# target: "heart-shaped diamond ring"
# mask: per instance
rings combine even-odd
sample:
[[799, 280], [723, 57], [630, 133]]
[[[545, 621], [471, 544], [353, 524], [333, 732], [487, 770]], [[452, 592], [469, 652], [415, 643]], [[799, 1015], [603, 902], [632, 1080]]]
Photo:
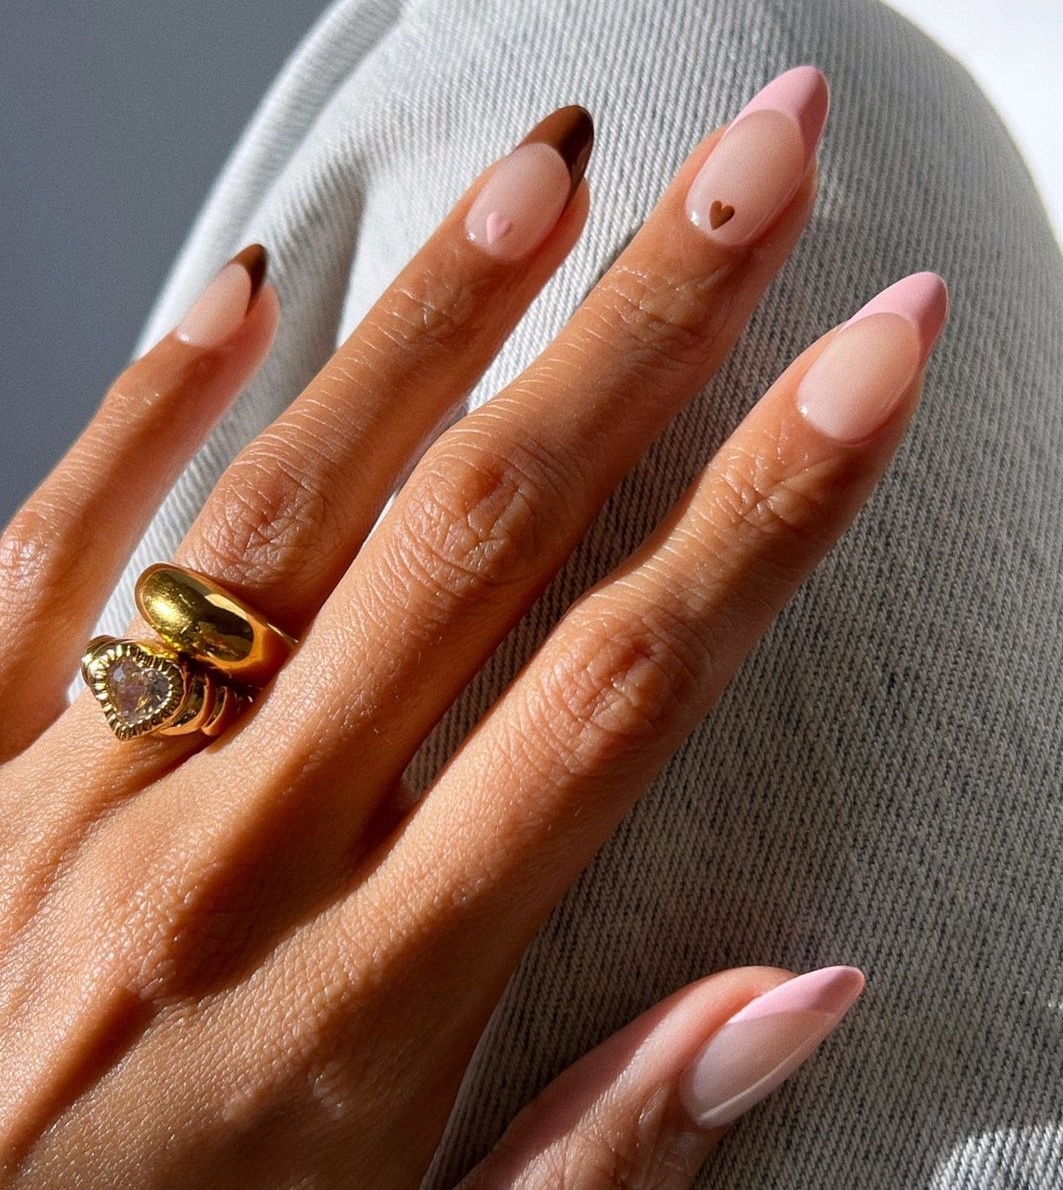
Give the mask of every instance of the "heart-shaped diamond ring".
[[120, 740], [129, 740], [146, 734], [171, 735], [199, 732], [211, 738], [221, 733], [250, 701], [256, 689], [271, 678], [287, 658], [297, 641], [208, 576], [175, 565], [151, 565], [136, 582], [136, 603], [142, 615], [162, 639], [158, 642], [101, 636], [91, 640], [82, 659], [82, 675], [102, 707], [109, 727]]

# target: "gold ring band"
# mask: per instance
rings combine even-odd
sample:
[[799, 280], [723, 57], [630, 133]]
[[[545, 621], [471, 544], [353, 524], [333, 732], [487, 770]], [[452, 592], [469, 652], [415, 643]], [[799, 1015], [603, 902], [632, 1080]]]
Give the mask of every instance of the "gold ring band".
[[243, 684], [261, 685], [275, 674], [295, 646], [295, 639], [266, 620], [261, 614], [205, 574], [169, 564], [155, 564], [147, 568], [136, 581], [135, 594], [137, 606], [144, 618], [173, 650], [217, 670]]
[[148, 734], [171, 735], [199, 732], [211, 738], [225, 730], [251, 700], [255, 689], [273, 677], [296, 645], [295, 639], [267, 621], [259, 612], [204, 574], [162, 563], [147, 568], [136, 583], [136, 605], [162, 641], [128, 640], [101, 635], [90, 642], [82, 659], [82, 675], [103, 709], [110, 729], [122, 741]]

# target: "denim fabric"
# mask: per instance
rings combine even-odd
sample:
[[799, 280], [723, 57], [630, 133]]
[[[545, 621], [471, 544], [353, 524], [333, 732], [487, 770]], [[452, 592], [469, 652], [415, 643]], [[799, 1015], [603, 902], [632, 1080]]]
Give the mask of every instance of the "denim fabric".
[[[888, 8], [857, 0], [338, 0], [294, 56], [223, 172], [144, 334], [145, 347], [173, 323], [220, 262], [254, 237], [270, 246], [285, 316], [270, 362], [179, 484], [130, 566], [130, 575], [170, 552], [228, 459], [306, 383], [477, 172], [556, 105], [580, 101], [594, 112], [600, 137], [590, 171], [595, 210], [581, 244], [533, 308], [473, 397], [481, 402], [536, 354], [642, 220], [692, 145], [783, 68], [812, 60], [831, 77], [834, 109], [821, 156], [821, 194], [810, 227], [719, 377], [649, 452], [608, 505], [568, 566], [422, 751], [417, 778], [431, 773], [571, 600], [635, 546], [763, 389], [806, 344], [898, 276], [930, 267], [950, 282], [954, 315], [928, 377], [924, 404], [893, 468], [852, 529], [760, 642], [719, 706], [630, 815], [539, 934], [485, 1034], [426, 1186], [447, 1187], [486, 1150], [522, 1104], [577, 1055], [679, 985], [719, 967], [762, 962], [804, 970], [841, 961], [865, 967], [870, 990], [822, 1054], [736, 1129], [702, 1177], [701, 1186], [961, 1190], [1063, 1187], [1063, 758], [1060, 677], [1063, 672], [1063, 265], [1031, 183], [1001, 124], [962, 69]], [[128, 577], [104, 624], [120, 632], [130, 603]]]

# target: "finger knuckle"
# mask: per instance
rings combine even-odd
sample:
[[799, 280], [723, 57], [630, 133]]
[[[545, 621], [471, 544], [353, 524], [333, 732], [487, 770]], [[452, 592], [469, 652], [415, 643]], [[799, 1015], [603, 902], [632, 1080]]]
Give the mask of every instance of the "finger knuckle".
[[623, 616], [607, 612], [566, 651], [550, 672], [547, 705], [559, 713], [561, 732], [554, 731], [581, 766], [599, 764], [656, 741], [665, 727], [700, 697], [704, 667], [694, 634], [661, 608]]
[[316, 562], [329, 557], [327, 508], [317, 467], [295, 458], [289, 448], [260, 441], [233, 464], [201, 514], [196, 533], [197, 562], [203, 554], [208, 555], [210, 572], [265, 589], [298, 573], [301, 580], [312, 580]]
[[555, 518], [545, 506], [556, 505], [559, 482], [551, 465], [518, 444], [504, 451], [458, 445], [444, 448], [431, 457], [413, 483], [409, 499], [403, 502], [403, 516], [394, 544], [407, 569], [428, 589], [461, 599], [488, 598], [506, 590], [538, 570], [544, 556], [550, 554], [549, 543]]
[[602, 283], [610, 331], [619, 331], [624, 342], [625, 357], [631, 367], [641, 371], [672, 370], [686, 368], [706, 355], [712, 337], [712, 330], [707, 315], [711, 298], [720, 299], [717, 275], [679, 279], [663, 276], [644, 266], [616, 266]]
[[724, 512], [722, 520], [726, 532], [739, 542], [751, 537], [771, 544], [783, 539], [811, 540], [817, 542], [824, 538], [830, 486], [818, 469], [811, 466], [797, 470], [787, 466], [772, 452], [733, 451], [720, 468], [714, 493], [716, 507]]
[[71, 561], [69, 551], [62, 548], [64, 540], [63, 533], [67, 518], [63, 510], [52, 503], [35, 502], [22, 507], [0, 536], [0, 617], [9, 624], [17, 620], [23, 631], [47, 610], [48, 618], [63, 614], [62, 604], [73, 595], [74, 585], [56, 581], [56, 575], [66, 574]]
[[614, 1115], [600, 1109], [586, 1114], [560, 1141], [540, 1152], [525, 1183], [529, 1186], [585, 1190], [589, 1187], [609, 1187], [618, 1190], [660, 1190], [680, 1184], [679, 1174], [688, 1174], [687, 1168], [678, 1169], [670, 1154], [671, 1145], [662, 1105], [667, 1097], [666, 1089], [631, 1116]]
[[175, 384], [175, 378], [170, 377], [165, 384], [159, 371], [143, 358], [134, 362], [115, 378], [108, 389], [102, 408], [107, 416], [122, 419], [158, 403]]
[[416, 344], [418, 350], [439, 348], [444, 349], [460, 344], [482, 326], [490, 311], [497, 308], [491, 298], [496, 296], [486, 279], [478, 283], [461, 276], [461, 270], [448, 265], [429, 268], [412, 277], [401, 280], [392, 288], [387, 299], [388, 318], [383, 327], [388, 337], [406, 349]]
[[556, 1187], [560, 1190], [584, 1190], [588, 1187], [615, 1187], [623, 1185], [617, 1154], [597, 1128], [583, 1124], [577, 1132], [567, 1135], [563, 1142], [548, 1149], [537, 1162], [529, 1183], [537, 1188]]
[[115, 953], [125, 957], [127, 990], [142, 1002], [163, 1006], [212, 987], [243, 961], [271, 895], [260, 881], [242, 879], [224, 864], [197, 868], [192, 876], [178, 863], [130, 886], [124, 896], [115, 934]]
[[43, 508], [38, 505], [27, 505], [19, 511], [0, 536], [0, 580], [5, 596], [15, 598], [34, 589], [46, 564], [57, 533], [56, 518], [51, 508]]

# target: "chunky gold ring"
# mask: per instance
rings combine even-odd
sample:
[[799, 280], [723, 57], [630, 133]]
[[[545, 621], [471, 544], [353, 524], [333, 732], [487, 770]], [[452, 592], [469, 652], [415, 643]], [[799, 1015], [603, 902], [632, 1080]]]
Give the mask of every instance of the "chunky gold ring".
[[251, 700], [256, 688], [272, 678], [295, 646], [296, 640], [208, 576], [174, 565], [156, 564], [144, 571], [135, 585], [136, 603], [144, 618], [158, 634], [162, 641], [131, 640], [102, 636], [90, 641], [82, 660], [82, 675], [103, 709], [114, 735], [125, 741], [145, 734], [172, 735], [199, 732], [212, 737], [221, 733]]

